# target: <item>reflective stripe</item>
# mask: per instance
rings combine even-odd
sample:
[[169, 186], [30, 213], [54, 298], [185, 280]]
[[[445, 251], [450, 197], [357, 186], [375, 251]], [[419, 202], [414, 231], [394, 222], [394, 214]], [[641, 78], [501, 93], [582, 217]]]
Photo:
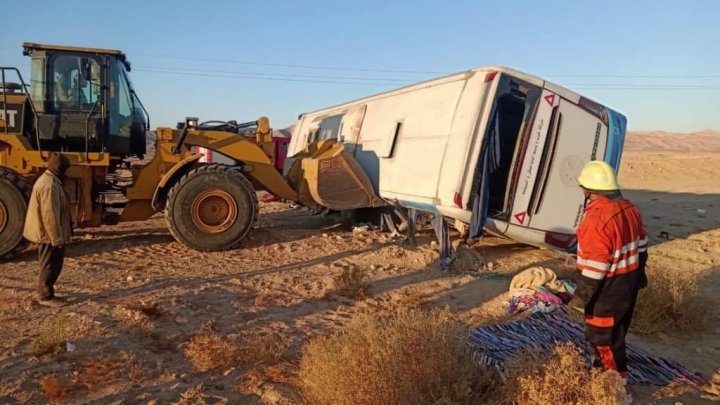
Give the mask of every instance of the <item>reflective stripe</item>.
[[601, 280], [605, 277], [606, 273], [606, 272], [599, 271], [595, 271], [590, 269], [582, 269], [581, 274], [583, 276], [596, 280]]
[[614, 259], [619, 259], [621, 256], [638, 248], [639, 243], [638, 239], [634, 241], [629, 243], [623, 246], [622, 248], [615, 250], [614, 255]]
[[587, 314], [585, 320], [588, 325], [599, 327], [614, 327], [614, 319], [612, 316], [608, 317], [595, 317]]
[[603, 367], [603, 371], [608, 371], [612, 370], [617, 371], [617, 366], [614, 355], [610, 346], [597, 346], [596, 349], [600, 357]]
[[643, 251], [645, 251], [647, 247], [648, 242], [648, 238], [637, 238], [636, 240], [627, 244], [620, 248], [615, 250], [614, 254], [614, 258], [618, 259], [623, 255], [636, 249]]
[[615, 272], [613, 273], [607, 273], [610, 275], [607, 277], [610, 277], [622, 275], [630, 273], [636, 271], [639, 267], [639, 263], [635, 263], [634, 265], [629, 265], [628, 267], [620, 268]]
[[586, 259], [579, 257], [578, 256], [577, 260], [577, 264], [596, 269], [600, 271], [608, 271], [610, 268], [610, 264], [602, 262]]
[[639, 259], [639, 256], [636, 252], [636, 254], [612, 264], [610, 268], [610, 272], [613, 273], [620, 268], [621, 269], [629, 266], [630, 265], [637, 263]]

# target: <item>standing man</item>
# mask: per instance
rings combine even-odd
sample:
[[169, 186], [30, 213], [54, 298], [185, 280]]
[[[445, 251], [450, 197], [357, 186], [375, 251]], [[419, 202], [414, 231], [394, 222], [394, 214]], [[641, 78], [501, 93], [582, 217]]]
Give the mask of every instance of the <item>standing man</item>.
[[581, 323], [584, 318], [587, 340], [594, 347], [596, 357], [601, 363], [604, 370], [616, 370], [626, 379], [627, 369], [625, 338], [630, 325], [639, 289], [647, 286], [645, 267], [648, 258], [647, 247], [647, 237], [640, 214], [635, 206], [627, 200], [623, 199], [612, 167], [603, 161], [592, 161], [582, 169], [578, 181], [588, 202], [583, 220], [578, 229], [577, 268], [581, 273], [574, 299], [569, 304], [569, 315]]
[[68, 197], [63, 187], [63, 183], [66, 172], [70, 166], [70, 162], [67, 157], [54, 151], [50, 156], [47, 165], [47, 169], [37, 180], [34, 185], [28, 207], [24, 230], [24, 237], [30, 241], [39, 244], [39, 265], [40, 269], [38, 290], [39, 296], [39, 303], [46, 305], [59, 305], [54, 294], [54, 286], [63, 268], [65, 249], [65, 245], [71, 241], [72, 235], [70, 206]]

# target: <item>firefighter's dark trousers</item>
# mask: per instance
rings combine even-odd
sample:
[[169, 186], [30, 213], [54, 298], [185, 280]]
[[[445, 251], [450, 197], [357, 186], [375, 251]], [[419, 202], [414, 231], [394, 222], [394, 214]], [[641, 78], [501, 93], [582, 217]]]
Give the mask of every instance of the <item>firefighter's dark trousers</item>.
[[615, 370], [625, 377], [627, 373], [627, 362], [625, 338], [630, 326], [637, 298], [638, 288], [634, 289], [622, 297], [600, 297], [597, 303], [586, 306], [586, 337], [588, 341], [594, 348], [596, 357], [601, 363], [604, 370]]
[[39, 266], [40, 268], [38, 286], [39, 300], [49, 300], [54, 298], [54, 285], [58, 279], [63, 267], [65, 252], [65, 246], [55, 247], [50, 244], [39, 244]]

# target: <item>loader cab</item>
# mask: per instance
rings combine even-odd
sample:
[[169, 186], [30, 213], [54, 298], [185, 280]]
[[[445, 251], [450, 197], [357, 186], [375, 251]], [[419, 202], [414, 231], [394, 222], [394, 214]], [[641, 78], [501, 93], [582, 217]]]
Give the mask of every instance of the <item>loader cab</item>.
[[37, 116], [38, 148], [70, 152], [105, 152], [115, 156], [141, 155], [145, 153], [145, 137], [149, 127], [148, 116], [133, 88], [129, 79], [130, 64], [122, 52], [113, 50], [70, 47], [24, 43], [24, 54], [31, 57], [31, 99]]

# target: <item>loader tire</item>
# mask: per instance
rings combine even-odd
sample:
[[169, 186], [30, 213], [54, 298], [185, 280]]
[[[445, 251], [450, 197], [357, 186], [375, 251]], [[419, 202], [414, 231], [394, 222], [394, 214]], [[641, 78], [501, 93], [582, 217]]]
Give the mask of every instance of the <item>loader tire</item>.
[[31, 191], [31, 186], [13, 171], [0, 166], [0, 258], [7, 258], [24, 245], [23, 233], [25, 218]]
[[165, 213], [165, 217], [172, 235], [180, 242], [193, 249], [201, 251], [220, 251], [236, 248], [253, 225], [259, 213], [257, 195], [250, 181], [239, 171], [228, 166], [215, 164], [209, 164], [196, 167], [183, 176], [169, 191]]

